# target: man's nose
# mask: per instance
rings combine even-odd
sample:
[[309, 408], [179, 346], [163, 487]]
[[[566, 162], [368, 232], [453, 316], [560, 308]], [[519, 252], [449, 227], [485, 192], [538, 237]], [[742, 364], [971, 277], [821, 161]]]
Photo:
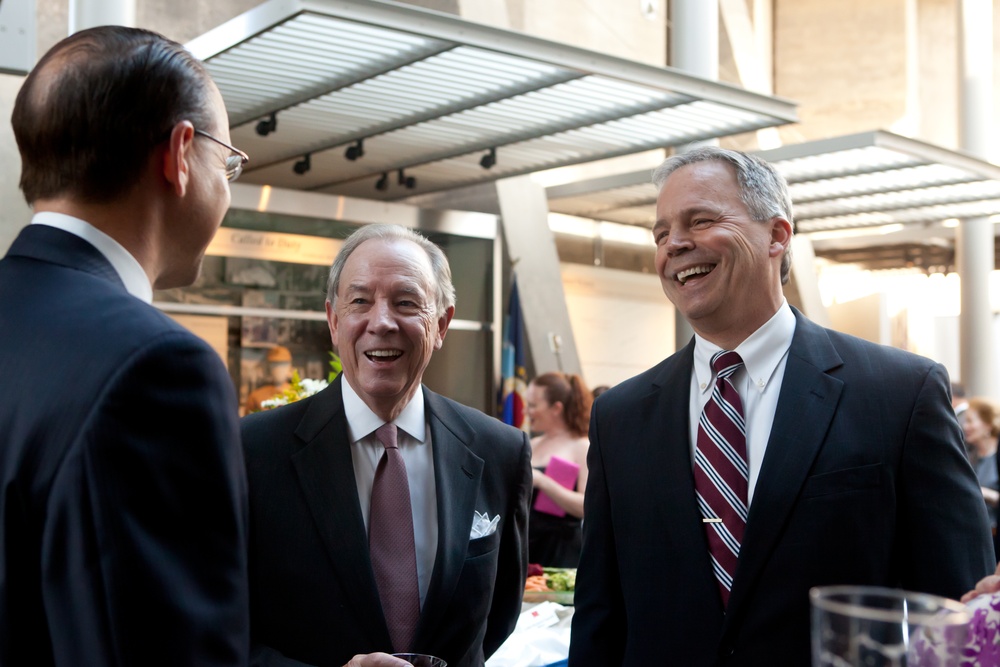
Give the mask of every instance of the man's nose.
[[378, 299], [374, 303], [370, 312], [369, 325], [372, 330], [379, 332], [383, 332], [386, 330], [395, 328], [396, 324], [391, 303], [387, 300], [383, 299]]
[[672, 229], [666, 241], [666, 249], [668, 256], [673, 257], [692, 248], [693, 246], [690, 235], [686, 229], [680, 228]]

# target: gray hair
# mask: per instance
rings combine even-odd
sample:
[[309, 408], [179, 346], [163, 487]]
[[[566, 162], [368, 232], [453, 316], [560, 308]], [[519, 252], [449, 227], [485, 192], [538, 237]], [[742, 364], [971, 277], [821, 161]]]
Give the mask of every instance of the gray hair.
[[363, 243], [369, 240], [403, 240], [413, 242], [426, 252], [432, 268], [436, 293], [435, 297], [437, 313], [439, 317], [449, 308], [455, 306], [455, 294], [449, 262], [441, 249], [435, 244], [411, 229], [393, 224], [371, 224], [360, 228], [351, 234], [344, 242], [331, 267], [327, 285], [327, 299], [335, 306], [343, 268], [351, 254]]
[[[785, 179], [772, 165], [754, 155], [713, 146], [706, 146], [669, 157], [653, 172], [652, 181], [657, 188], [661, 189], [671, 174], [679, 168], [698, 162], [715, 161], [731, 165], [734, 169], [739, 187], [739, 195], [752, 219], [763, 223], [777, 217], [782, 218], [794, 225], [791, 200]], [[781, 263], [781, 283], [786, 284], [789, 278], [791, 258], [790, 246], [785, 249]]]

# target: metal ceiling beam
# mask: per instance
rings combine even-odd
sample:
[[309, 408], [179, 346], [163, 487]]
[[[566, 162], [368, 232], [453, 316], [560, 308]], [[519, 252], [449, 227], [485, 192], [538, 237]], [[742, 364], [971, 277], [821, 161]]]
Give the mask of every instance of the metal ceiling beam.
[[[546, 196], [550, 199], [566, 198], [598, 192], [618, 189], [638, 185], [651, 184], [651, 178], [652, 170], [641, 170], [632, 172], [617, 174], [553, 186], [546, 188]], [[655, 194], [651, 200], [655, 201]]]
[[[759, 157], [773, 164], [801, 158], [827, 158], [831, 155], [853, 149], [880, 148], [914, 159], [913, 164], [928, 164], [939, 163], [972, 172], [990, 180], [1000, 180], [1000, 167], [960, 152], [947, 149], [925, 142], [880, 130], [866, 132], [791, 145], [755, 153]], [[870, 164], [859, 163], [853, 169], [842, 165], [811, 173], [808, 180], [817, 180], [885, 170]], [[785, 176], [790, 185], [801, 181], [795, 174]], [[907, 165], [901, 164], [892, 168], [896, 169]]]
[[[510, 133], [483, 141], [463, 144], [458, 150], [445, 150], [423, 155], [419, 161], [397, 161], [361, 176], [338, 180], [310, 187], [314, 191], [334, 187], [346, 183], [362, 181], [379, 175], [384, 172], [415, 168], [423, 165], [482, 152], [494, 147], [498, 148], [530, 140], [597, 125], [638, 115], [691, 103], [692, 99], [681, 98], [665, 105], [662, 99], [628, 107], [624, 112], [622, 108], [615, 108], [603, 113], [595, 113], [562, 121], [533, 126], [530, 131]], [[662, 146], [661, 142], [655, 141], [637, 148], [635, 144], [629, 146], [618, 152], [601, 153], [603, 158], [633, 153]], [[503, 179], [538, 170], [534, 167], [503, 173]], [[465, 185], [484, 180], [495, 180], [489, 176], [482, 179], [471, 179], [460, 184]], [[545, 167], [550, 168], [564, 165], [557, 162]], [[580, 160], [573, 159], [564, 164], [573, 164]], [[431, 192], [436, 190], [431, 189], [422, 192]]]
[[313, 100], [328, 94], [351, 86], [454, 49], [456, 44], [440, 44], [432, 48], [428, 48], [404, 58], [391, 61], [378, 68], [360, 72], [355, 76], [345, 79], [341, 77], [331, 78], [309, 88], [296, 92], [277, 101], [268, 100], [259, 104], [254, 108], [230, 119], [231, 129], [254, 121], [272, 113], [279, 113], [290, 108]]
[[[577, 73], [561, 73], [527, 82], [523, 85], [503, 88], [488, 96], [479, 97], [458, 103], [433, 108], [423, 113], [415, 114], [366, 128], [362, 130], [341, 135], [311, 146], [304, 151], [288, 152], [281, 157], [258, 163], [254, 169], [248, 168], [244, 172], [251, 172], [298, 158], [305, 152], [315, 153], [340, 147], [360, 139], [364, 139], [398, 130], [424, 122], [452, 115], [484, 105], [546, 88], [580, 78], [584, 75]], [[345, 180], [359, 180], [383, 171], [379, 170], [356, 178]], [[466, 153], [476, 151], [462, 151]]]
[[456, 16], [413, 6], [378, 0], [270, 0], [189, 42], [186, 46], [196, 57], [206, 60], [239, 45], [250, 35], [262, 32], [301, 13], [313, 13], [466, 45], [490, 51], [512, 54], [585, 72], [623, 80], [756, 111], [790, 123], [797, 120], [793, 104], [784, 99], [752, 92], [727, 84], [712, 82], [671, 69], [633, 61], [482, 24], [466, 21]]

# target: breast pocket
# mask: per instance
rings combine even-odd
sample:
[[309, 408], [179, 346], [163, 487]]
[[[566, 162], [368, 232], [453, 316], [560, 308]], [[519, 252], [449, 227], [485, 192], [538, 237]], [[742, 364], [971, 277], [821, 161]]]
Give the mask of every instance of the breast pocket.
[[470, 540], [467, 553], [467, 559], [476, 558], [490, 553], [494, 551], [499, 547], [501, 527], [499, 525], [496, 530], [491, 534], [480, 538]]
[[803, 499], [874, 488], [880, 485], [882, 473], [882, 464], [877, 463], [814, 475], [806, 479], [801, 495]]

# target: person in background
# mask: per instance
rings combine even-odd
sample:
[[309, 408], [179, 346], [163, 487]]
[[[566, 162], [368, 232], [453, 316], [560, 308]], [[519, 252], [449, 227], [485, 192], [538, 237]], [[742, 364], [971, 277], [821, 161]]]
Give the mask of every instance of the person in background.
[[584, 492], [587, 482], [586, 456], [589, 444], [587, 434], [593, 397], [579, 375], [551, 372], [540, 375], [530, 382], [526, 391], [527, 414], [532, 432], [541, 434], [531, 440], [534, 493], [529, 523], [528, 557], [530, 562], [550, 567], [577, 567], [581, 545], [581, 520], [584, 514]]
[[35, 215], [0, 263], [0, 540], [0, 665], [117, 667], [244, 666], [249, 656], [246, 483], [237, 424], [238, 405], [232, 381], [214, 349], [149, 304], [154, 290], [189, 285], [198, 277], [205, 251], [229, 207], [231, 182], [249, 158], [231, 145], [224, 101], [201, 62], [180, 45], [148, 30], [106, 26], [77, 32], [53, 46], [26, 78], [15, 101], [12, 123], [22, 162], [20, 186]]
[[960, 422], [963, 414], [969, 408], [964, 385], [958, 382], [952, 382], [951, 385], [952, 405], [956, 414], [959, 418]]
[[601, 385], [594, 388], [592, 392], [593, 398], [595, 399], [610, 388], [608, 385]]
[[595, 404], [591, 420], [583, 548], [577, 575], [569, 667], [638, 667], [648, 665], [797, 667], [811, 663], [809, 588], [829, 584], [886, 586], [957, 597], [995, 567], [987, 515], [949, 398], [947, 370], [931, 360], [820, 327], [787, 305], [781, 286], [789, 279], [792, 211], [786, 183], [773, 166], [750, 154], [714, 147], [703, 147], [669, 157], [653, 174], [659, 191], [653, 230], [656, 269], [665, 293], [696, 333], [689, 343], [655, 367], [606, 391]]
[[510, 634], [519, 615], [526, 574], [528, 503], [531, 489], [530, 444], [525, 433], [424, 388], [421, 379], [434, 351], [441, 348], [456, 307], [449, 263], [441, 249], [417, 233], [401, 226], [379, 224], [362, 227], [346, 239], [331, 268], [326, 306], [331, 337], [343, 365], [342, 373], [322, 392], [282, 407], [249, 415], [241, 421], [250, 492], [250, 528], [252, 664], [261, 666], [344, 665], [370, 667], [400, 663], [387, 653], [414, 652], [435, 655], [454, 667], [480, 667]]
[[967, 400], [967, 407], [962, 420], [962, 425], [969, 458], [977, 477], [990, 518], [994, 537], [997, 531], [997, 508], [1000, 503], [1000, 470], [998, 470], [997, 452], [998, 438], [1000, 434], [1000, 416], [992, 402], [982, 398], [974, 397]]
[[248, 395], [245, 405], [245, 413], [259, 412], [262, 408], [262, 402], [272, 398], [289, 389], [292, 372], [292, 356], [288, 348], [280, 345], [275, 345], [268, 350], [265, 359], [268, 375], [269, 383], [259, 387]]

